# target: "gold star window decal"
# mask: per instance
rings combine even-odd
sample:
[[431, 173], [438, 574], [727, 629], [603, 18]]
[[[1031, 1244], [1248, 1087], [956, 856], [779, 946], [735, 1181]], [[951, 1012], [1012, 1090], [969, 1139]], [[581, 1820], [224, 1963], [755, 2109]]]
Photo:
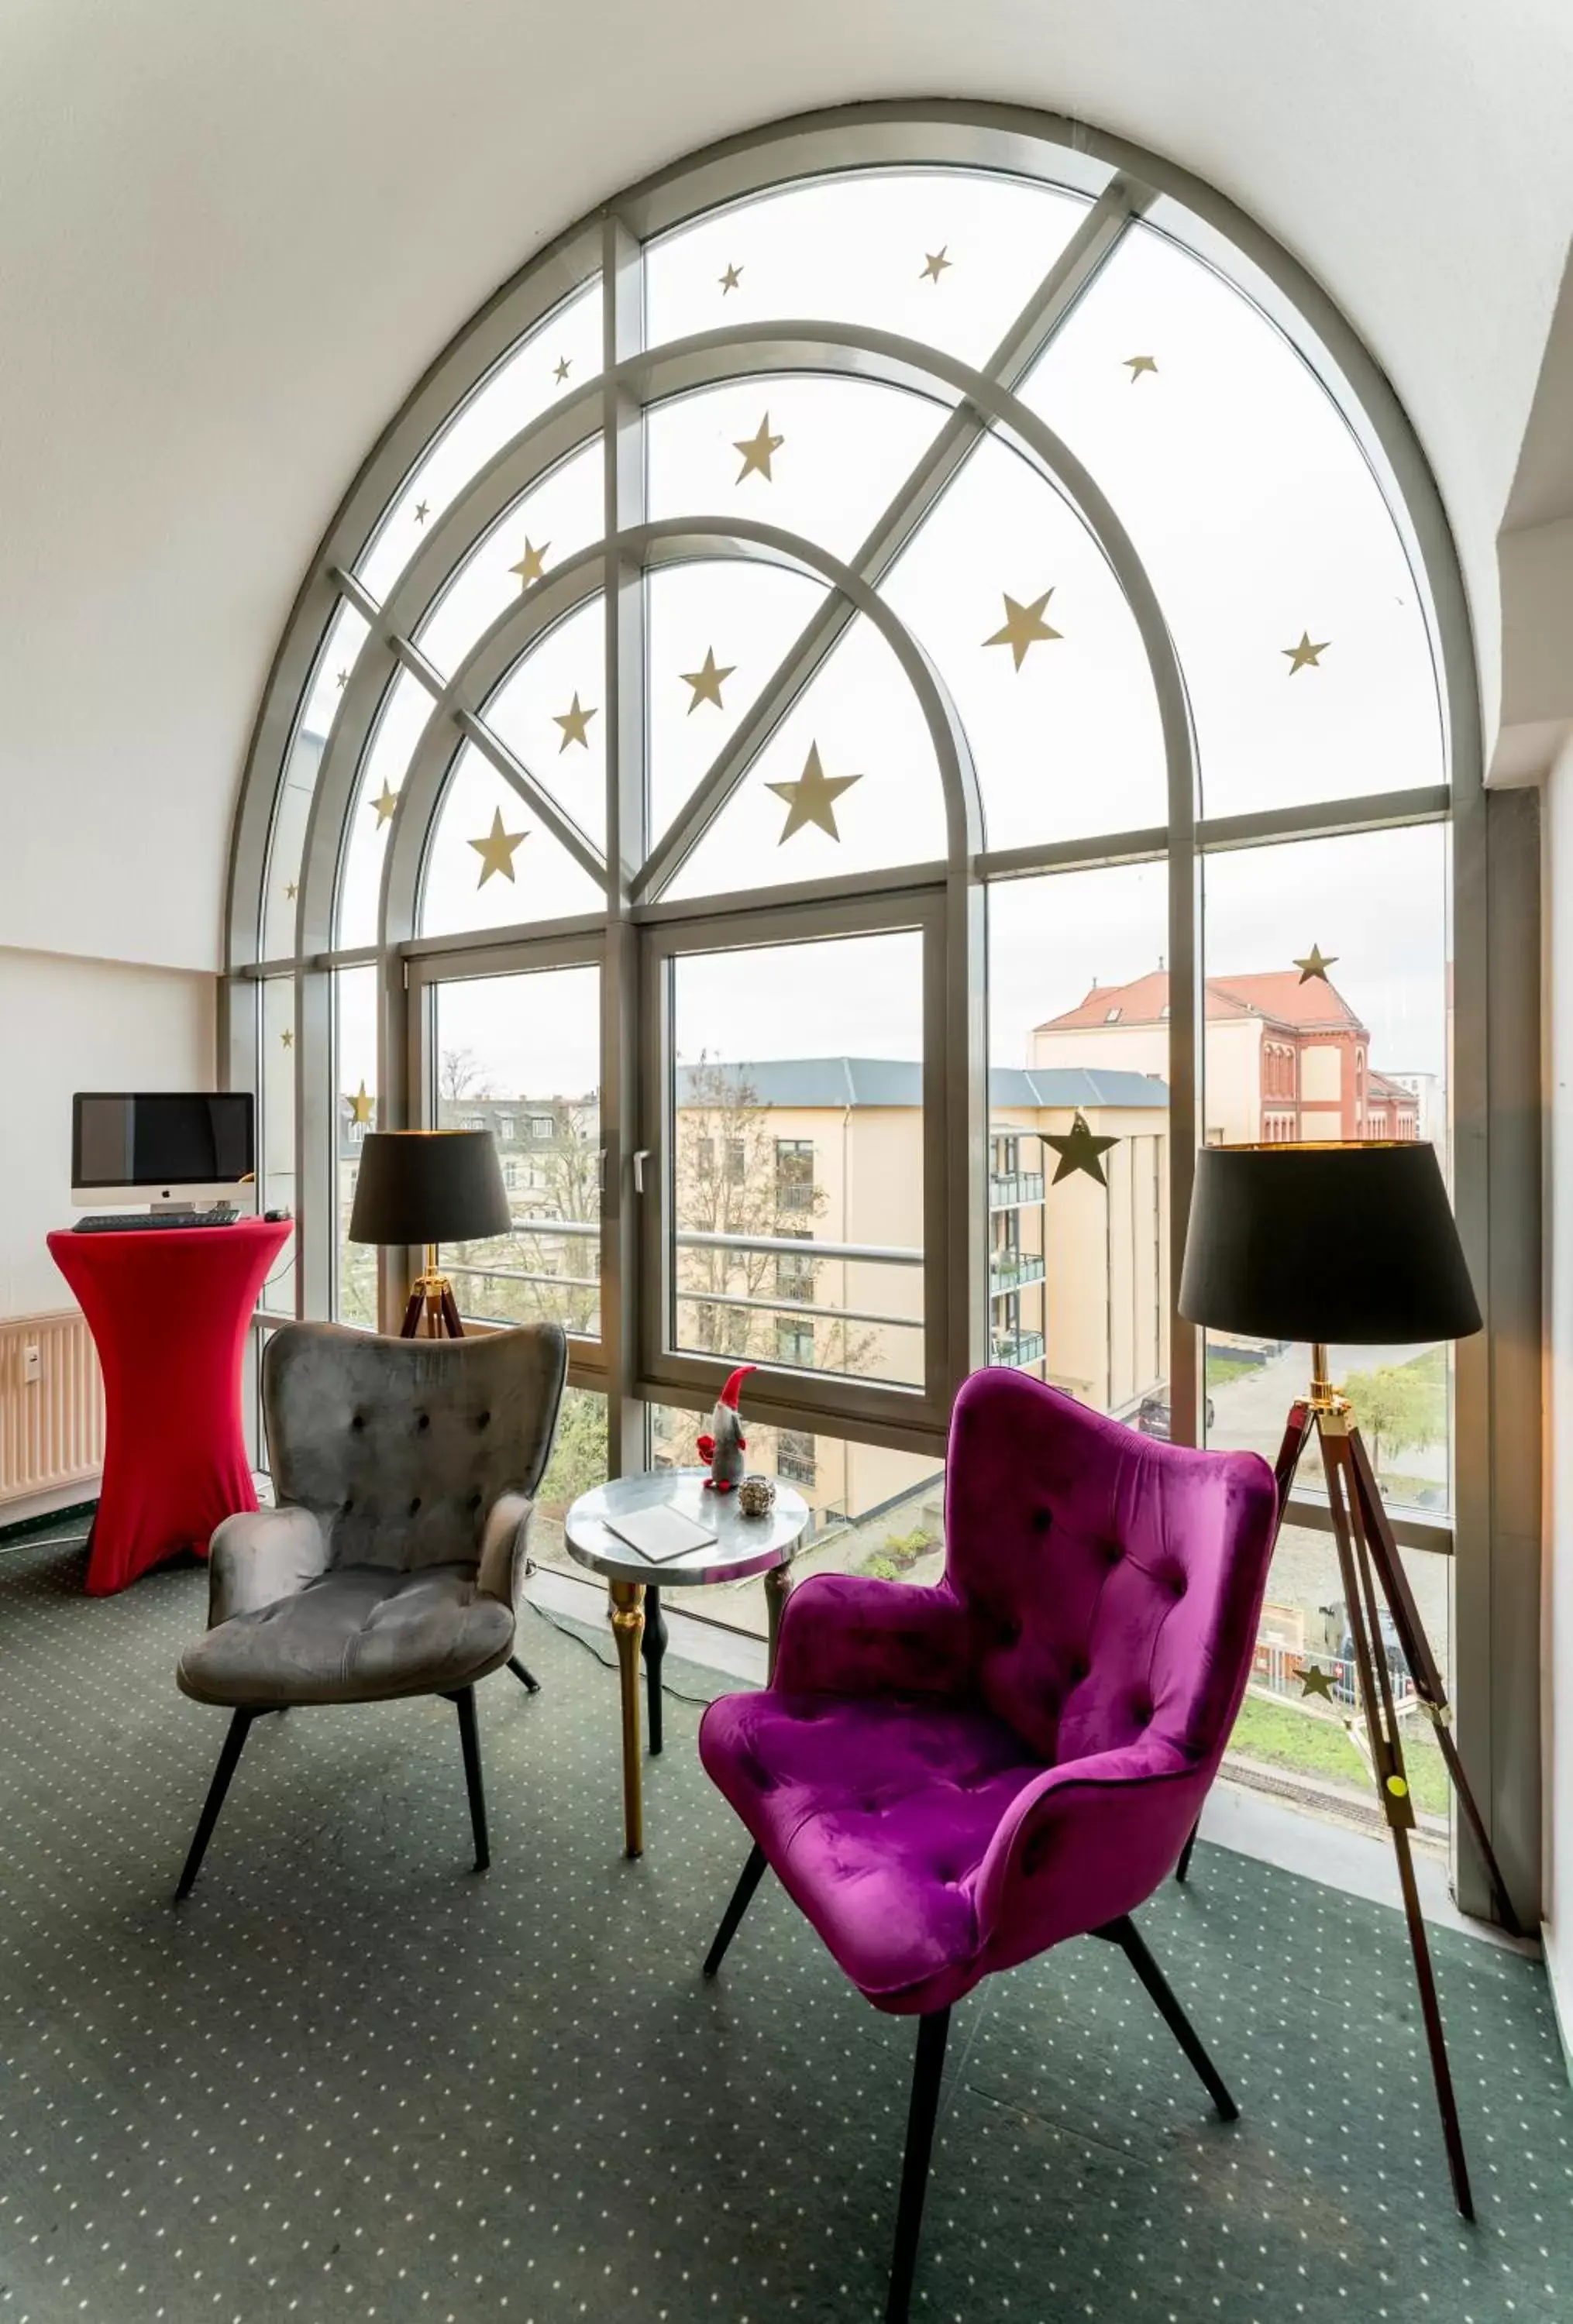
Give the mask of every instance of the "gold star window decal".
[[381, 794], [367, 802], [376, 816], [377, 829], [381, 829], [393, 816], [395, 810], [399, 794], [391, 788], [385, 779]]
[[281, 1043], [284, 1049], [289, 1050], [293, 1047], [294, 1037], [292, 1028], [285, 1027], [281, 1033]]
[[294, 900], [298, 895], [298, 883], [294, 881], [285, 882], [284, 894], [286, 900]]
[[598, 714], [595, 708], [582, 708], [577, 690], [573, 696], [569, 711], [564, 714], [553, 714], [553, 722], [561, 727], [563, 739], [560, 746], [560, 755], [574, 742], [588, 749], [588, 745], [587, 730], [588, 721]]
[[353, 1123], [362, 1126], [370, 1126], [375, 1101], [368, 1093], [363, 1079], [356, 1094], [347, 1100], [350, 1109], [350, 1118]]
[[1300, 984], [1316, 978], [1328, 983], [1327, 971], [1339, 956], [1323, 956], [1314, 942], [1309, 955], [1295, 960], [1293, 964], [1300, 970]]
[[1120, 1141], [1115, 1137], [1095, 1137], [1082, 1112], [1078, 1109], [1069, 1132], [1063, 1134], [1038, 1133], [1041, 1143], [1052, 1149], [1059, 1158], [1051, 1184], [1057, 1185], [1069, 1176], [1081, 1172], [1106, 1188], [1107, 1184], [1100, 1157]]
[[717, 666], [713, 648], [708, 649], [703, 666], [698, 671], [681, 674], [681, 681], [693, 689], [688, 715], [691, 715], [701, 702], [708, 702], [723, 709], [722, 687], [724, 680], [733, 675], [736, 666]]
[[1044, 609], [1054, 592], [1052, 586], [1030, 604], [1020, 603], [1005, 592], [1002, 594], [1007, 619], [1000, 629], [983, 641], [985, 646], [1008, 645], [1013, 652], [1014, 669], [1019, 672], [1030, 649], [1034, 643], [1061, 639], [1062, 633], [1043, 620]]
[[495, 810], [491, 829], [486, 836], [467, 843], [482, 858], [482, 867], [477, 882], [477, 889], [483, 887], [495, 873], [500, 873], [513, 882], [516, 878], [513, 859], [518, 848], [528, 835], [526, 832], [509, 834], [504, 829], [500, 810]]
[[1302, 1699], [1318, 1696], [1333, 1705], [1335, 1700], [1331, 1678], [1328, 1673], [1316, 1665], [1307, 1665], [1301, 1674]]
[[782, 844], [798, 831], [811, 823], [838, 843], [840, 838], [834, 810], [835, 800], [863, 778], [860, 774], [836, 779], [825, 776], [816, 742], [811, 743], [802, 776], [796, 782], [771, 782], [765, 787], [785, 802], [790, 811], [777, 844]]
[[523, 557], [508, 569], [519, 577], [522, 589], [530, 586], [542, 576], [545, 556], [551, 546], [550, 540], [537, 547], [526, 537]]
[[948, 270], [954, 263], [948, 257], [948, 245], [942, 245], [938, 252], [925, 254], [925, 263], [918, 280], [929, 280], [938, 285], [942, 272]]
[[1319, 656], [1328, 650], [1330, 641], [1311, 642], [1308, 632], [1302, 632], [1302, 637], [1297, 645], [1280, 650], [1291, 662], [1291, 677], [1304, 668], [1319, 668]]
[[1143, 374], [1158, 374], [1158, 367], [1154, 358], [1148, 354], [1124, 359], [1124, 365], [1131, 373], [1131, 383], [1135, 383]]
[[743, 464], [736, 482], [740, 484], [750, 474], [758, 473], [768, 482], [773, 481], [772, 456], [786, 440], [782, 435], [770, 433], [769, 414], [765, 411], [754, 438], [747, 439], [734, 439], [734, 447], [743, 455]]
[[347, 687], [349, 678], [349, 673], [347, 669], [340, 669], [336, 676], [336, 686], [338, 690], [342, 690]]
[[570, 359], [560, 358], [554, 367], [553, 374], [554, 380], [560, 385], [568, 379], [571, 366]]
[[729, 263], [722, 276], [718, 280], [724, 296], [739, 286], [742, 268]]
[[413, 512], [414, 521], [419, 525], [423, 526], [429, 515], [429, 503], [423, 499], [417, 503]]

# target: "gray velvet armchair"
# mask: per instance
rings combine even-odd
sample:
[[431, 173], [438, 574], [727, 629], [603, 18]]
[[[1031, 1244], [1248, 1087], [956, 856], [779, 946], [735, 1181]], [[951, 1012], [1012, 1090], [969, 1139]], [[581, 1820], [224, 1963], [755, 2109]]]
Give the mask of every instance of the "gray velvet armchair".
[[514, 1655], [515, 1593], [534, 1496], [550, 1457], [566, 1371], [566, 1342], [560, 1328], [547, 1323], [449, 1342], [374, 1338], [331, 1324], [301, 1323], [282, 1327], [271, 1338], [263, 1360], [263, 1401], [276, 1508], [231, 1517], [216, 1529], [209, 1550], [209, 1628], [180, 1656], [177, 1683], [188, 1697], [232, 1709], [231, 1723], [176, 1895], [190, 1890], [253, 1720], [272, 1710], [440, 1693], [457, 1704], [478, 1870], [489, 1860], [474, 1685], [506, 1662], [533, 1692], [535, 1683]]

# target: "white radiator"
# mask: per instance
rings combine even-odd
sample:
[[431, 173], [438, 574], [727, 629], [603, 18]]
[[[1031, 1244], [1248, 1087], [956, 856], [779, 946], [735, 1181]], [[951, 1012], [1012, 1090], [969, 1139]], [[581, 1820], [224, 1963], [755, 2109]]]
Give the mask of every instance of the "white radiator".
[[105, 1428], [103, 1388], [97, 1357], [86, 1321], [79, 1311], [71, 1310], [0, 1321], [0, 1505], [77, 1484], [95, 1482], [102, 1469]]

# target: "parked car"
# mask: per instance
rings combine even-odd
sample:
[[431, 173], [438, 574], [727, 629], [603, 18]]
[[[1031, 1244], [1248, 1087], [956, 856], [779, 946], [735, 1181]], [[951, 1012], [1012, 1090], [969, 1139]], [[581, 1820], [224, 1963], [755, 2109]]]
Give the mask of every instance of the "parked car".
[[[1143, 1398], [1133, 1420], [1136, 1429], [1158, 1441], [1170, 1441], [1170, 1408], [1169, 1399], [1161, 1394], [1153, 1393]], [[1215, 1424], [1215, 1408], [1213, 1397], [1206, 1397], [1206, 1425], [1210, 1430]]]
[[[1344, 1704], [1356, 1704], [1358, 1690], [1354, 1658], [1354, 1642], [1344, 1601], [1337, 1601], [1324, 1611], [1331, 1617], [1330, 1627], [1340, 1638], [1337, 1651], [1340, 1665], [1333, 1680], [1333, 1691], [1337, 1700]], [[1401, 1700], [1409, 1694], [1411, 1683], [1393, 1619], [1385, 1605], [1378, 1605], [1378, 1615], [1381, 1637], [1395, 1698]]]

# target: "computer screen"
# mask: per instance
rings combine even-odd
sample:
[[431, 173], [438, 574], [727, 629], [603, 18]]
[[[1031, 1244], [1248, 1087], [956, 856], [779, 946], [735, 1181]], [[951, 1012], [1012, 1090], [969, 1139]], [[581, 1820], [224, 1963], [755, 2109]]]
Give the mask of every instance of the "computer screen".
[[254, 1100], [251, 1093], [77, 1093], [73, 1099], [72, 1183], [76, 1188], [166, 1187], [177, 1184], [233, 1185], [248, 1178], [255, 1169]]

